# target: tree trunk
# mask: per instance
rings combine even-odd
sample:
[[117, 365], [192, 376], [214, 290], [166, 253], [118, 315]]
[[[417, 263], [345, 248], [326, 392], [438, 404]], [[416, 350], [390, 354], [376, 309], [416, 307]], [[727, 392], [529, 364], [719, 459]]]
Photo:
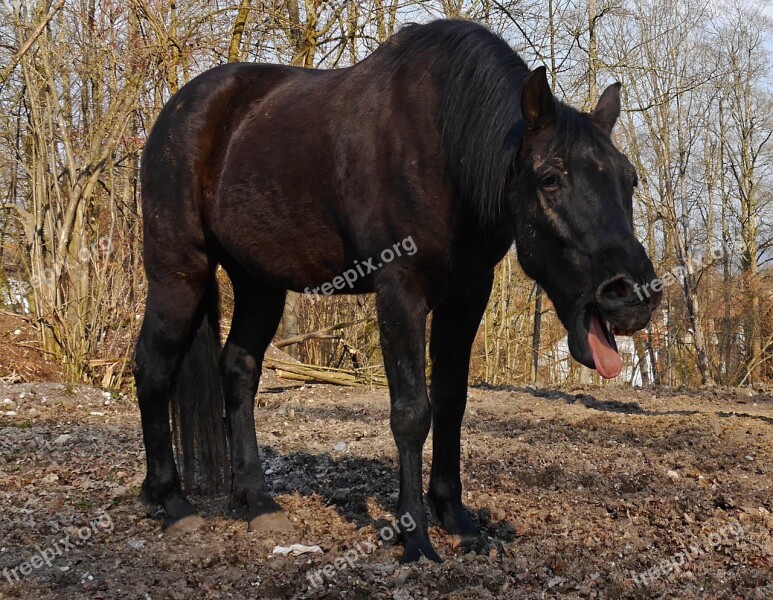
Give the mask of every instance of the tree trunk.
[[228, 63], [238, 62], [241, 58], [241, 48], [243, 35], [249, 14], [250, 8], [251, 0], [241, 0], [232, 31], [227, 58]]
[[534, 313], [531, 349], [532, 347], [532, 359], [530, 379], [532, 383], [538, 383], [539, 377], [539, 363], [541, 339], [542, 315], [543, 295], [543, 291], [540, 285], [535, 283], [534, 286], [535, 293], [534, 304]]

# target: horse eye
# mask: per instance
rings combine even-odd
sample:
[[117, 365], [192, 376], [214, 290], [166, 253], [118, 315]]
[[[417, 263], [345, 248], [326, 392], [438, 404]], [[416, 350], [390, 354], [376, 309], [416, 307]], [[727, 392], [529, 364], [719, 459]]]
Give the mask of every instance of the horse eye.
[[540, 179], [540, 186], [546, 191], [552, 192], [557, 190], [559, 188], [560, 184], [559, 178], [555, 175], [546, 175]]

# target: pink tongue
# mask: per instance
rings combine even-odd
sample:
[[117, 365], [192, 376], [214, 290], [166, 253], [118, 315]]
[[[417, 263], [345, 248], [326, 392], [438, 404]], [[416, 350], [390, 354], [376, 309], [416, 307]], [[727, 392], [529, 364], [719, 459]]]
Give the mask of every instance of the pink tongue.
[[622, 361], [618, 353], [609, 343], [604, 331], [604, 327], [599, 320], [597, 315], [592, 314], [588, 336], [588, 343], [591, 349], [596, 369], [603, 378], [610, 379], [618, 376], [622, 369]]

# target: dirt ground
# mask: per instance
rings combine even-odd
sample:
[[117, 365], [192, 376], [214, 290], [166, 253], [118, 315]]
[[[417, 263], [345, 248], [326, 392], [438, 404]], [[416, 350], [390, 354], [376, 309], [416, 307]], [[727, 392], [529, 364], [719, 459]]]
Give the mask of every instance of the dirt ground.
[[40, 349], [39, 335], [33, 325], [24, 317], [0, 310], [0, 381], [4, 383], [51, 381], [62, 381], [62, 370], [54, 361], [46, 361]]
[[[746, 390], [676, 392], [660, 389], [594, 388], [558, 390], [472, 388], [463, 435], [465, 500], [486, 534], [476, 543], [462, 545], [433, 525], [429, 534], [445, 562], [399, 566], [400, 550], [388, 536], [397, 497], [396, 453], [389, 429], [387, 392], [320, 386], [291, 387], [269, 377], [259, 396], [257, 427], [270, 484], [296, 527], [293, 533], [268, 536], [252, 533], [223, 499], [194, 499], [207, 521], [203, 530], [173, 538], [161, 532], [161, 522], [136, 501], [145, 469], [138, 410], [133, 399], [84, 386], [24, 383], [0, 384], [0, 597], [48, 599], [99, 598], [387, 598], [399, 600], [431, 598], [773, 598], [773, 395]], [[271, 553], [275, 546], [320, 545], [320, 553], [284, 557]], [[428, 443], [425, 470], [431, 455]]]

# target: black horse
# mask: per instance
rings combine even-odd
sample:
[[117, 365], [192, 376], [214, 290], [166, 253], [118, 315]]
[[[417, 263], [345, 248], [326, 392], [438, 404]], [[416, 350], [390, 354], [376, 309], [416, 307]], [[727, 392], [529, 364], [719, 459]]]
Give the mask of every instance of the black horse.
[[[660, 298], [655, 293], [642, 302], [633, 287], [655, 279], [653, 267], [632, 229], [632, 193], [637, 181], [634, 168], [610, 139], [620, 111], [619, 83], [606, 88], [592, 113], [582, 113], [554, 99], [543, 67], [532, 71], [504, 41], [479, 25], [458, 20], [407, 26], [366, 59], [351, 68], [326, 71], [260, 64], [231, 64], [210, 70], [183, 87], [164, 107], [147, 142], [141, 168], [145, 264], [149, 288], [145, 315], [136, 350], [135, 373], [148, 464], [142, 499], [165, 508], [167, 525], [184, 531], [202, 522], [184, 495], [175, 463], [169, 417], [170, 395], [184, 461], [183, 475], [209, 489], [230, 483], [232, 498], [246, 505], [251, 530], [290, 527], [282, 509], [267, 493], [256, 440], [253, 409], [264, 353], [281, 319], [287, 290], [376, 294], [378, 320], [391, 403], [390, 423], [399, 454], [400, 484], [397, 518], [409, 516], [418, 526], [404, 533], [404, 561], [438, 557], [429, 540], [423, 499], [422, 448], [432, 424], [434, 445], [428, 499], [441, 527], [456, 535], [473, 537], [478, 531], [461, 502], [460, 429], [465, 408], [471, 347], [491, 290], [494, 268], [514, 242], [524, 271], [544, 287], [568, 333], [572, 357], [606, 377], [615, 377], [622, 367], [612, 335], [644, 328]], [[214, 271], [221, 264], [234, 284], [235, 304], [232, 326], [217, 367], [217, 296]], [[432, 311], [430, 395], [425, 377], [425, 321]]]

